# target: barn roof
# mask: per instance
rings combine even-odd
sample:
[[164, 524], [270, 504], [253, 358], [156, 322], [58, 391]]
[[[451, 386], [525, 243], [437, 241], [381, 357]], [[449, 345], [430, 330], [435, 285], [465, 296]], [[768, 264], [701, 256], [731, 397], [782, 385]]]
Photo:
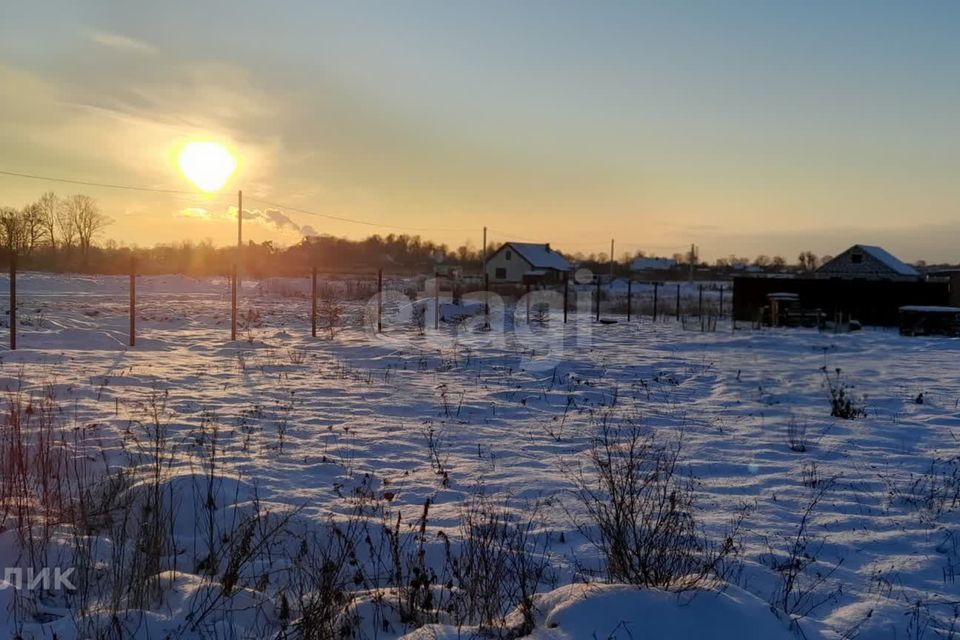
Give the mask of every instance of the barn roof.
[[860, 272], [849, 268], [847, 257], [856, 253], [860, 253], [868, 255], [892, 274], [905, 277], [916, 278], [921, 275], [916, 269], [900, 260], [884, 249], [878, 246], [856, 244], [820, 267], [817, 271], [824, 274], [843, 274], [848, 272], [854, 274]]
[[855, 246], [879, 261], [892, 270], [901, 275], [908, 276], [920, 276], [919, 272], [913, 267], [903, 262], [884, 249], [878, 246], [864, 245], [857, 245]]
[[560, 271], [568, 271], [571, 267], [570, 263], [561, 255], [550, 248], [549, 244], [509, 242], [507, 244], [531, 265], [535, 269], [552, 269]]

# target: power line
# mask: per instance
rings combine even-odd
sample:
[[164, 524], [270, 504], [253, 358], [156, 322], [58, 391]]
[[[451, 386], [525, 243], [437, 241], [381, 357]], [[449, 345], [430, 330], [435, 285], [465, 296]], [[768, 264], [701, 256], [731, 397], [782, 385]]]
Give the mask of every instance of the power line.
[[[478, 230], [472, 227], [413, 227], [381, 223], [314, 211], [281, 203], [248, 197], [248, 201], [258, 203], [262, 205], [295, 212], [305, 215], [370, 227], [423, 232], [474, 232]], [[201, 194], [189, 190], [162, 188], [74, 179], [11, 171], [0, 169], [0, 175], [26, 179], [84, 186], [141, 192], [148, 192], [199, 198]], [[522, 236], [505, 231], [490, 228], [491, 231], [503, 236], [531, 242], [539, 242], [540, 240]], [[557, 244], [574, 244], [585, 245], [594, 243], [581, 241], [571, 243], [561, 242]]]
[[[197, 197], [198, 192], [179, 189], [170, 189], [83, 180], [26, 173], [4, 170], [0, 170], [0, 175], [27, 179], [85, 186], [142, 192], [148, 192]], [[375, 227], [415, 231], [477, 231], [472, 228], [407, 227], [380, 223], [313, 211], [284, 204], [253, 198], [247, 200], [259, 203], [263, 205], [296, 212], [307, 215], [349, 223]]]
[[504, 237], [513, 238], [517, 240], [525, 241], [530, 242], [541, 242], [543, 239], [534, 239], [515, 234], [505, 231], [492, 228], [489, 228], [490, 231], [500, 236]]
[[168, 189], [106, 183], [54, 177], [0, 170], [0, 174], [14, 177], [86, 186], [146, 192], [151, 192], [171, 194], [192, 195], [196, 195], [196, 192], [184, 190]]

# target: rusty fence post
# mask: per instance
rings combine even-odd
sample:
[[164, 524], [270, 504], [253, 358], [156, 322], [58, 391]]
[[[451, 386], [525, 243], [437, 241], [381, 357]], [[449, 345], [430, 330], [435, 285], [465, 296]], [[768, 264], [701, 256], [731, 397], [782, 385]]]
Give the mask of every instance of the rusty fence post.
[[378, 333], [382, 333], [383, 329], [382, 325], [383, 303], [383, 270], [381, 267], [378, 271], [377, 292], [377, 329]]
[[10, 334], [9, 338], [10, 350], [14, 351], [17, 347], [17, 301], [16, 278], [17, 267], [16, 260], [16, 254], [11, 250], [10, 261], [9, 290], [9, 322]]
[[601, 288], [601, 279], [598, 274], [596, 277], [596, 322], [600, 322], [600, 310]]
[[317, 267], [313, 266], [311, 274], [311, 337], [317, 337]]
[[135, 347], [136, 343], [136, 258], [131, 256], [131, 261], [129, 279], [129, 347]]
[[232, 266], [231, 279], [230, 277], [231, 285], [231, 341], [236, 341], [237, 335], [237, 278], [238, 272], [236, 263]]
[[434, 294], [435, 310], [434, 319], [435, 330], [439, 330], [440, 312], [440, 272], [435, 272], [434, 286], [435, 290]]

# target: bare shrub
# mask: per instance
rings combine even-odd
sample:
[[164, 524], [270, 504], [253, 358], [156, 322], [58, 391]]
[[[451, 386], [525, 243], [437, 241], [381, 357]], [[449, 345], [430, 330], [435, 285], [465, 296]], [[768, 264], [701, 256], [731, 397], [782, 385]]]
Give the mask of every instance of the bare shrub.
[[831, 378], [826, 366], [821, 368], [827, 385], [831, 403], [831, 416], [843, 419], [851, 420], [866, 417], [866, 409], [854, 400], [850, 394], [850, 386], [842, 378], [841, 368], [835, 368], [835, 375]]
[[412, 307], [412, 324], [418, 335], [422, 336], [425, 335], [426, 329], [426, 305], [423, 303], [414, 303]]
[[344, 307], [333, 291], [324, 291], [318, 311], [318, 316], [321, 321], [323, 329], [327, 331], [329, 338], [333, 339], [338, 331], [342, 328], [344, 317]]
[[818, 465], [815, 460], [802, 463], [801, 472], [801, 484], [804, 486], [815, 489], [821, 485], [822, 480]]
[[449, 470], [447, 466], [448, 457], [443, 451], [445, 443], [442, 431], [438, 431], [431, 422], [425, 427], [424, 434], [429, 453], [430, 463], [435, 474], [440, 478], [441, 484], [445, 487], [449, 485]]
[[578, 528], [598, 548], [606, 562], [606, 570], [611, 580], [642, 586], [682, 591], [705, 585], [714, 578], [727, 579], [735, 569], [739, 548], [736, 540], [742, 513], [722, 541], [716, 543], [704, 533], [696, 518], [693, 478], [681, 474], [678, 463], [682, 447], [682, 438], [673, 446], [663, 446], [633, 422], [617, 428], [604, 417], [590, 453], [592, 473], [579, 471], [574, 474], [575, 494], [589, 516], [589, 524], [577, 523]]
[[802, 453], [808, 450], [807, 423], [800, 423], [795, 420], [791, 419], [787, 426], [787, 438], [790, 449], [795, 452]]
[[239, 314], [238, 321], [238, 329], [245, 335], [245, 339], [248, 343], [252, 344], [255, 340], [254, 330], [263, 326], [262, 318], [260, 312], [252, 307]]
[[[299, 616], [293, 626], [297, 637], [307, 640], [329, 640], [352, 637], [352, 630], [358, 622], [346, 613], [354, 597], [352, 591], [364, 581], [357, 558], [357, 542], [361, 532], [358, 518], [351, 518], [345, 523], [338, 523], [331, 517], [324, 531], [325, 535], [313, 534], [303, 539], [294, 562], [296, 570], [290, 587]], [[281, 627], [285, 627], [288, 616], [283, 615], [283, 610], [291, 608], [289, 604], [280, 607]], [[281, 603], [288, 602], [286, 592], [280, 592]]]
[[548, 325], [550, 321], [550, 308], [548, 303], [540, 302], [532, 305], [531, 307], [530, 322], [534, 325], [542, 327]]
[[290, 364], [295, 366], [299, 366], [305, 363], [308, 355], [308, 353], [305, 349], [299, 348], [287, 348], [287, 354]]
[[[479, 490], [461, 511], [460, 542], [458, 551], [452, 553], [447, 539], [447, 564], [452, 580], [451, 600], [448, 609], [458, 627], [467, 624], [479, 626], [482, 634], [488, 637], [515, 638], [528, 635], [534, 628], [534, 610], [533, 597], [539, 587], [549, 581], [549, 560], [546, 554], [550, 536], [539, 532], [539, 508], [533, 507], [531, 518], [519, 518], [506, 506], [493, 505]], [[508, 620], [508, 613], [519, 612], [519, 620]]]
[[937, 458], [932, 460], [926, 470], [919, 474], [911, 474], [905, 482], [893, 486], [891, 490], [898, 501], [916, 509], [924, 522], [935, 522], [944, 514], [956, 509], [960, 504], [960, 456], [945, 459]]
[[27, 399], [21, 391], [8, 394], [5, 408], [0, 419], [0, 532], [11, 525], [17, 529], [20, 546], [27, 567], [38, 571], [47, 565], [47, 549], [54, 529], [61, 521], [73, 496], [72, 486], [68, 481], [70, 459], [65, 433], [59, 421], [59, 408], [50, 393], [41, 398]]
[[777, 575], [778, 581], [771, 597], [771, 604], [796, 621], [809, 615], [823, 605], [835, 600], [841, 593], [840, 584], [830, 585], [831, 578], [843, 563], [842, 559], [832, 564], [825, 564], [818, 559], [824, 545], [824, 540], [814, 536], [810, 529], [812, 519], [817, 507], [825, 495], [835, 485], [835, 478], [827, 481], [820, 481], [817, 488], [802, 514], [794, 533], [785, 537], [786, 549], [780, 552], [772, 548], [759, 559]]
[[426, 564], [426, 550], [427, 528], [432, 503], [428, 497], [424, 502], [419, 518], [412, 524], [412, 536], [401, 535], [401, 517], [399, 511], [393, 529], [385, 528], [392, 562], [393, 584], [397, 589], [397, 607], [401, 622], [416, 626], [435, 621], [435, 601], [432, 587], [437, 581], [437, 576]]

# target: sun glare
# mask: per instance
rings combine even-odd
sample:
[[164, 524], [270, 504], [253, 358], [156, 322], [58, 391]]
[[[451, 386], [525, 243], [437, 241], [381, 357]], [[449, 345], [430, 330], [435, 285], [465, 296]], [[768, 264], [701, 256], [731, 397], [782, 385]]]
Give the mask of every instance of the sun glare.
[[180, 169], [185, 176], [203, 191], [211, 192], [219, 189], [224, 185], [236, 168], [237, 162], [235, 158], [224, 145], [214, 142], [199, 141], [186, 144], [179, 153], [177, 160]]

